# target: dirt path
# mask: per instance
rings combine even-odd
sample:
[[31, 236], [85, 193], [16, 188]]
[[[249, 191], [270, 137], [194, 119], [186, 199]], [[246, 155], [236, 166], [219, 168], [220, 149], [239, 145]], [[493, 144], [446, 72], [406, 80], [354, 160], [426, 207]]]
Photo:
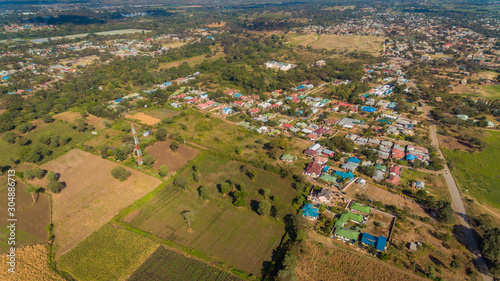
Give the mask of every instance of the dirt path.
[[431, 124], [430, 127], [430, 131], [431, 143], [436, 149], [441, 159], [444, 159], [444, 167], [443, 172], [452, 200], [452, 207], [459, 217], [459, 223], [463, 226], [467, 243], [472, 254], [476, 257], [477, 267], [484, 281], [492, 281], [493, 279], [490, 274], [484, 259], [481, 254], [477, 243], [473, 235], [471, 228], [459, 190], [446, 162], [445, 158], [440, 149], [439, 145], [439, 141], [437, 133], [436, 125], [431, 115], [428, 107], [426, 104], [422, 103], [424, 114], [428, 117]]

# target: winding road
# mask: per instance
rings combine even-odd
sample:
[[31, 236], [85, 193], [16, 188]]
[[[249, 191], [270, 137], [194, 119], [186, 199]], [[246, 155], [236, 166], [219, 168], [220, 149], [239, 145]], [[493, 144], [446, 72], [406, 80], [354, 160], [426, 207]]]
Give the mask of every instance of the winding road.
[[493, 281], [485, 261], [481, 254], [477, 243], [472, 232], [466, 212], [459, 190], [442, 153], [439, 146], [439, 142], [436, 125], [431, 115], [428, 106], [422, 102], [424, 113], [428, 118], [430, 123], [430, 136], [432, 145], [435, 147], [440, 157], [443, 161], [444, 168], [442, 171], [449, 189], [452, 201], [452, 208], [459, 218], [458, 223], [462, 226], [461, 230], [464, 234], [469, 248], [471, 252], [475, 257], [477, 267], [484, 281]]

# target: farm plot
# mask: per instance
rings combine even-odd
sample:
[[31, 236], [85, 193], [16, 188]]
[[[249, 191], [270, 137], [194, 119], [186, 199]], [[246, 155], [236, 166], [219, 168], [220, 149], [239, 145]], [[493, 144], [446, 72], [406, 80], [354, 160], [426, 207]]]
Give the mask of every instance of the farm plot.
[[[48, 196], [44, 194], [39, 194], [37, 201], [34, 203], [31, 195], [25, 192], [26, 186], [23, 182], [17, 182], [16, 187], [16, 206], [17, 210], [16, 215], [18, 219], [16, 226], [16, 246], [39, 243], [45, 243], [48, 239], [48, 235], [45, 227], [50, 224], [50, 200]], [[5, 176], [0, 183], [0, 212], [6, 215], [8, 206], [7, 187], [7, 180]], [[7, 241], [7, 238], [10, 233], [9, 229], [5, 226], [9, 224], [5, 221], [0, 224], [0, 240]], [[0, 252], [3, 253], [7, 252], [10, 247], [7, 243], [0, 243]]]
[[206, 281], [204, 280], [219, 281], [224, 281], [241, 280], [226, 272], [208, 265], [202, 262], [168, 250], [163, 247], [158, 247], [156, 251], [126, 280], [131, 281], [138, 281], [145, 280], [152, 281], [173, 280]]
[[156, 248], [157, 244], [152, 241], [133, 232], [125, 229], [113, 227], [111, 224], [107, 223], [66, 254], [60, 258], [57, 264], [59, 269], [68, 273], [74, 278], [81, 281], [92, 280], [124, 280], [138, 268]]
[[387, 214], [374, 209], [370, 213], [369, 218], [366, 223], [363, 231], [364, 232], [377, 236], [383, 235], [381, 236], [389, 237], [391, 229], [391, 225], [394, 218], [393, 216]]
[[142, 123], [148, 125], [154, 125], [160, 122], [161, 120], [157, 118], [152, 117], [141, 112], [139, 112], [132, 115], [125, 115], [125, 118], [137, 120]]
[[162, 181], [126, 167], [132, 174], [126, 181], [121, 182], [111, 176], [111, 170], [119, 164], [101, 158], [92, 154], [75, 149], [57, 159], [42, 165], [41, 168], [61, 174], [60, 180], [67, 184], [60, 194], [52, 194], [53, 206], [53, 222], [55, 226], [55, 250], [57, 258], [71, 249], [107, 222], [122, 209], [131, 204], [157, 187]]
[[[105, 125], [106, 119], [105, 119], [89, 114], [84, 118], [83, 117], [80, 112], [65, 111], [67, 112], [60, 113], [53, 116], [54, 118], [55, 119], [71, 123], [74, 123], [76, 119], [82, 118], [90, 126], [94, 126], [94, 128], [98, 131], [99, 131], [105, 128]], [[111, 123], [110, 121], [107, 122]]]
[[412, 200], [404, 197], [400, 195], [370, 184], [366, 184], [365, 186], [360, 186], [355, 184], [348, 188], [346, 192], [352, 199], [358, 193], [366, 194], [369, 198], [374, 200], [381, 201], [385, 204], [391, 204], [396, 206], [401, 209], [406, 206], [413, 210], [415, 214], [422, 216], [426, 216], [426, 212], [416, 203]]
[[158, 142], [153, 145], [146, 148], [147, 153], [155, 158], [155, 162], [153, 166], [156, 171], [162, 165], [167, 165], [170, 173], [173, 173], [183, 166], [190, 160], [194, 158], [200, 151], [197, 149], [184, 145], [180, 145], [176, 152], [173, 152], [170, 148], [171, 140], [167, 140], [162, 142]]
[[158, 109], [156, 110], [152, 110], [148, 112], [146, 112], [146, 114], [154, 118], [156, 118], [162, 120], [166, 118], [171, 118], [176, 116], [180, 114], [180, 111], [173, 110], [167, 109]]
[[[65, 280], [48, 267], [47, 249], [44, 245], [38, 244], [37, 245], [27, 246], [17, 248], [16, 253], [16, 264], [15, 275], [5, 270], [0, 270], [0, 280], [9, 281], [23, 281], [27, 280], [48, 281], [61, 281]], [[2, 264], [2, 269], [6, 269], [7, 255], [0, 255], [0, 261]]]
[[[284, 226], [274, 219], [262, 217], [250, 209], [255, 207], [257, 202], [262, 201], [262, 196], [258, 194], [259, 189], [268, 187], [272, 190], [270, 195], [279, 197], [289, 207], [296, 193], [287, 179], [282, 179], [277, 175], [261, 170], [257, 170], [257, 175], [252, 182], [239, 168], [243, 164], [233, 161], [223, 160], [217, 157], [209, 155], [195, 164], [200, 172], [199, 183], [195, 183], [190, 177], [192, 170], [188, 169], [181, 176], [189, 180], [189, 188], [185, 191], [173, 185], [169, 185], [141, 207], [131, 220], [131, 225], [148, 232], [186, 247], [193, 248], [232, 265], [236, 268], [260, 276], [263, 261], [271, 261], [272, 250], [277, 247], [284, 232]], [[244, 183], [246, 192], [250, 195], [246, 200], [250, 207], [237, 208], [231, 204], [231, 196], [219, 196], [216, 185], [227, 180], [240, 185]], [[208, 201], [202, 201], [196, 189], [200, 186], [206, 186], [210, 187], [212, 195]], [[189, 232], [181, 214], [185, 210], [191, 211], [195, 218], [191, 223], [193, 231]]]
[[296, 272], [300, 280], [329, 280], [334, 281], [339, 280], [425, 280], [424, 278], [420, 278], [410, 273], [406, 273], [402, 270], [387, 265], [383, 263], [361, 255], [352, 253], [346, 250], [322, 245], [314, 243], [308, 243], [299, 260], [297, 265]]
[[370, 36], [357, 36], [351, 35], [347, 36], [335, 35], [322, 35], [320, 39], [308, 45], [314, 48], [318, 48], [320, 49], [324, 48], [328, 50], [343, 50], [352, 51], [367, 52], [371, 53], [376, 54], [382, 50], [382, 44], [385, 39], [384, 37]]

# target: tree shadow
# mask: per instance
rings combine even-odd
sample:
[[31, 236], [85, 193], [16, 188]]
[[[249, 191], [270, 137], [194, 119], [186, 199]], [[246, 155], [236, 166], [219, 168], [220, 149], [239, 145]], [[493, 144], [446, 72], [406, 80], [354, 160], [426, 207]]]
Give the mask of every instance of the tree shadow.
[[256, 213], [258, 213], [259, 202], [255, 200], [251, 200], [250, 205], [250, 206], [253, 212], [254, 211]]
[[444, 263], [439, 260], [439, 259], [432, 255], [429, 255], [429, 259], [437, 266], [444, 266]]

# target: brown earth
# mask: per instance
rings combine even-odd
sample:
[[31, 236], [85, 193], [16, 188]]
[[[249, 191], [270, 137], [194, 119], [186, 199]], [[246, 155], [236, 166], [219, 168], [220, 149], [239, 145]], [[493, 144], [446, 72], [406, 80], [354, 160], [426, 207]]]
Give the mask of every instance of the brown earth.
[[141, 112], [130, 115], [125, 115], [125, 118], [134, 119], [138, 120], [142, 123], [148, 125], [154, 125], [160, 122], [161, 120], [150, 116], [145, 114]]
[[472, 147], [467, 143], [460, 140], [454, 137], [450, 136], [448, 136], [438, 135], [439, 139], [441, 145], [448, 149], [456, 150], [457, 149], [463, 151], [475, 151], [473, 147]]
[[150, 155], [154, 157], [156, 161], [153, 165], [154, 170], [158, 170], [161, 165], [167, 165], [169, 169], [169, 173], [174, 173], [180, 168], [184, 166], [187, 162], [195, 157], [200, 151], [196, 149], [189, 146], [184, 145], [180, 145], [176, 152], [174, 152], [170, 149], [170, 145], [172, 142], [172, 140], [167, 140], [162, 142], [158, 142], [153, 145], [146, 148], [146, 152]]
[[[382, 236], [388, 237], [390, 233], [390, 228], [394, 217], [374, 209], [372, 209], [368, 220], [363, 230], [363, 232], [364, 232], [377, 236], [383, 235]], [[374, 222], [378, 222], [381, 223], [381, 226], [375, 226]]]
[[[93, 147], [97, 147], [107, 142], [112, 140], [117, 136], [121, 135], [124, 132], [113, 129], [109, 129], [109, 128], [95, 136], [84, 143], [85, 145], [89, 145]], [[108, 138], [105, 138], [107, 134]]]
[[74, 149], [66, 154], [41, 166], [41, 168], [61, 174], [60, 181], [65, 182], [66, 186], [60, 193], [52, 195], [53, 205], [53, 219], [55, 239], [55, 252], [57, 258], [70, 250], [111, 219], [121, 210], [155, 189], [161, 182], [160, 180], [124, 166], [121, 166], [132, 173], [128, 179], [122, 182], [111, 176], [111, 170], [119, 164], [101, 158], [97, 156], [80, 150]]
[[388, 265], [369, 257], [365, 257], [360, 254], [352, 253], [349, 251], [334, 247], [328, 244], [307, 243], [305, 247], [306, 249], [300, 257], [296, 268], [296, 272], [300, 280], [305, 280], [309, 281], [316, 280], [375, 280], [426, 280], [419, 277]]
[[216, 22], [209, 24], [204, 25], [207, 27], [213, 27], [211, 28], [220, 27], [224, 27], [226, 24], [227, 23], [223, 21], [221, 22]]
[[[68, 111], [66, 112], [60, 113], [53, 116], [54, 119], [56, 119], [71, 123], [75, 122], [75, 120], [79, 118], [83, 118], [81, 114], [82, 113], [76, 112]], [[89, 125], [93, 125], [97, 131], [99, 131], [105, 128], [105, 121], [107, 120], [90, 114], [88, 114], [86, 118], [84, 118], [86, 123]]]
[[62, 120], [63, 121], [72, 123], [73, 122], [77, 119], [82, 117], [81, 113], [77, 112], [68, 111], [54, 115], [53, 116], [54, 119]]
[[[54, 281], [65, 280], [48, 267], [47, 248], [43, 245], [38, 244], [36, 245], [28, 246], [17, 248], [16, 253], [16, 263], [15, 274], [9, 273], [7, 270], [0, 270], [0, 280], [9, 281], [27, 281], [31, 280], [44, 281]], [[0, 261], [2, 264], [2, 268], [6, 269], [7, 255], [3, 255], [0, 257]]]
[[[15, 218], [17, 218], [16, 227], [16, 246], [39, 243], [44, 243], [48, 241], [48, 234], [45, 227], [50, 224], [50, 197], [44, 194], [39, 194], [36, 202], [34, 203], [31, 195], [25, 192], [26, 188], [26, 184], [18, 181], [16, 185], [16, 195], [15, 199], [16, 207]], [[1, 179], [0, 196], [0, 212], [6, 220], [8, 211], [8, 201], [7, 176], [3, 176]], [[2, 241], [6, 241], [9, 233], [7, 228], [8, 222], [4, 219], [1, 225], [0, 237]], [[3, 242], [0, 245], [0, 253], [6, 253], [10, 246]]]

